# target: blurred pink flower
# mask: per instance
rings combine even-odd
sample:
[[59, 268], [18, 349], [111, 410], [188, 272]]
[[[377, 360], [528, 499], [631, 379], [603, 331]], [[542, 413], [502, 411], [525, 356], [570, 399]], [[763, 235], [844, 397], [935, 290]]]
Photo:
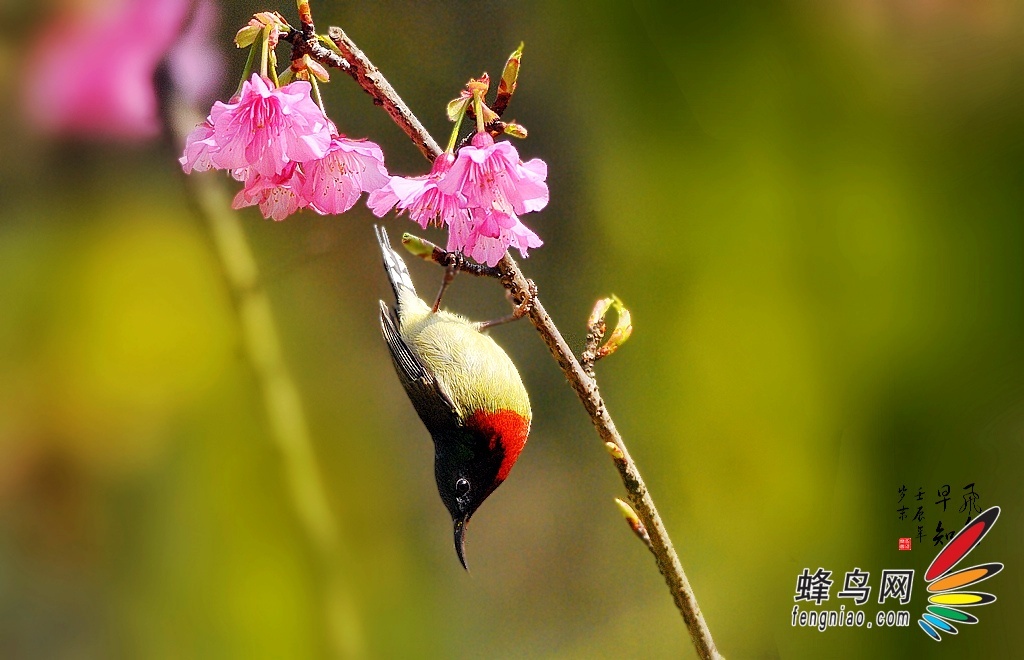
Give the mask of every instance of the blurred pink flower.
[[232, 203], [232, 208], [237, 210], [249, 206], [258, 205], [264, 217], [279, 221], [309, 204], [300, 194], [304, 184], [304, 176], [297, 164], [291, 163], [280, 173], [267, 176], [256, 173], [250, 173], [243, 188], [235, 197]]
[[321, 214], [338, 214], [348, 210], [355, 204], [362, 192], [372, 192], [387, 184], [389, 180], [384, 164], [384, 155], [379, 146], [367, 140], [352, 140], [342, 136], [336, 136], [332, 139], [328, 152], [323, 158], [302, 163], [305, 174], [305, 182], [302, 192], [304, 198], [314, 210]]
[[297, 81], [275, 89], [257, 73], [250, 80], [244, 82], [236, 103], [215, 102], [208, 119], [212, 126], [215, 148], [211, 150], [210, 157], [215, 167], [222, 169], [251, 168], [254, 173], [269, 176], [281, 173], [292, 163], [316, 160], [324, 156], [332, 143], [327, 119], [319, 107], [310, 97], [311, 84], [304, 81]]
[[196, 0], [193, 12], [186, 27], [167, 54], [168, 67], [174, 87], [188, 103], [198, 105], [208, 104], [215, 96], [225, 72], [224, 52], [218, 48], [214, 33], [219, 21], [219, 8], [214, 0]]
[[[188, 0], [92, 0], [72, 3], [45, 26], [29, 49], [30, 75], [26, 76], [25, 103], [30, 119], [45, 132], [79, 135], [84, 137], [134, 139], [153, 137], [159, 133], [158, 108], [155, 81], [157, 67], [178, 39], [192, 3]], [[192, 24], [197, 31], [208, 27], [213, 23], [213, 7], [204, 1], [205, 19]], [[216, 75], [217, 67], [206, 62]], [[217, 81], [208, 77], [207, 83]]]

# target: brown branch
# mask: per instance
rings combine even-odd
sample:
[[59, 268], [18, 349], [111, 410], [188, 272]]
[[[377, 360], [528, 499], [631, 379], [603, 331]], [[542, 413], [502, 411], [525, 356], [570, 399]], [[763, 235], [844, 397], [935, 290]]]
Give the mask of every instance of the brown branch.
[[[702, 658], [720, 657], [690, 584], [655, 504], [612, 419], [600, 394], [596, 380], [588, 376], [539, 300], [534, 298], [529, 317], [587, 411], [602, 441], [614, 444], [622, 454], [622, 458], [613, 460], [625, 487], [630, 501], [648, 532], [659, 570], [664, 577], [677, 607], [681, 612], [697, 651]], [[504, 275], [503, 281], [509, 282], [512, 290], [528, 287], [530, 283], [522, 274], [513, 258], [507, 252], [498, 265]]]
[[[703, 658], [716, 658], [720, 657], [692, 589], [653, 500], [614, 423], [599, 392], [596, 379], [587, 374], [553, 322], [536, 294], [536, 286], [523, 275], [514, 259], [506, 252], [498, 264], [502, 282], [519, 306], [528, 305], [528, 315], [589, 415], [601, 439], [616, 448], [613, 458], [632, 505], [649, 535], [651, 549], [676, 605], [680, 611], [699, 656]], [[430, 161], [441, 153], [441, 149], [379, 71], [339, 27], [330, 27], [329, 36], [352, 66], [349, 73], [374, 100], [374, 104], [382, 106]]]
[[351, 64], [344, 58], [331, 50], [321, 42], [315, 33], [313, 23], [304, 24], [301, 31], [293, 29], [282, 31], [279, 36], [280, 40], [292, 44], [292, 61], [299, 59], [305, 54], [324, 65], [342, 70], [351, 73]]
[[596, 380], [595, 368], [595, 364], [597, 360], [599, 346], [606, 333], [606, 325], [603, 315], [592, 324], [588, 326], [588, 330], [585, 341], [585, 347], [580, 359], [581, 366], [587, 376]]
[[432, 162], [437, 155], [441, 153], [441, 149], [397, 93], [380, 72], [339, 27], [329, 27], [328, 36], [352, 66], [347, 71], [366, 92], [370, 94], [375, 105], [383, 106], [393, 120], [406, 134], [428, 160]]

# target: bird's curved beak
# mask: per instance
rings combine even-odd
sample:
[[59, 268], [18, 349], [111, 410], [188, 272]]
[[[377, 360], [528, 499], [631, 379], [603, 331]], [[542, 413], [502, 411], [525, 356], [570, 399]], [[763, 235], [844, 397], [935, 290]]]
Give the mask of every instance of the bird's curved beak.
[[465, 530], [468, 523], [468, 516], [454, 521], [454, 542], [456, 551], [459, 559], [464, 569], [468, 572], [468, 567], [466, 562], [464, 553], [465, 535]]

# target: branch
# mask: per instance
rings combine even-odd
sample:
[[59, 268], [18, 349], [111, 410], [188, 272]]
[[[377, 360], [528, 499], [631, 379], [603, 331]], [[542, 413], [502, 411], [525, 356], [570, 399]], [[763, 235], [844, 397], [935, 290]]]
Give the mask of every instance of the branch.
[[375, 105], [383, 106], [393, 120], [406, 134], [426, 158], [432, 162], [442, 150], [401, 98], [380, 72], [339, 27], [330, 27], [328, 33], [329, 37], [339, 50], [342, 55], [352, 66], [346, 70], [364, 90], [372, 96]]
[[[720, 657], [690, 584], [659, 513], [642, 477], [612, 419], [600, 394], [596, 380], [588, 376], [539, 300], [535, 297], [529, 313], [529, 317], [587, 411], [602, 440], [615, 446], [621, 454], [621, 458], [613, 454], [613, 461], [619, 472], [631, 503], [649, 534], [651, 549], [655, 556], [659, 570], [664, 577], [677, 607], [681, 612], [697, 651], [702, 658], [715, 658]], [[529, 282], [522, 274], [513, 258], [507, 252], [497, 266], [504, 272], [504, 281], [510, 281], [512, 291], [529, 288]]]
[[300, 59], [304, 54], [308, 54], [315, 60], [325, 65], [351, 73], [351, 64], [343, 57], [334, 52], [320, 42], [313, 29], [313, 23], [303, 25], [302, 31], [291, 29], [280, 32], [279, 39], [292, 44], [292, 60]]
[[[601, 439], [616, 450], [611, 453], [631, 503], [649, 536], [651, 549], [676, 605], [680, 611], [699, 656], [703, 658], [720, 658], [695, 596], [653, 500], [614, 423], [599, 392], [596, 379], [587, 374], [549, 316], [536, 293], [536, 286], [523, 275], [514, 259], [507, 251], [498, 264], [501, 280], [519, 305], [528, 304], [528, 316], [588, 413]], [[375, 104], [382, 106], [429, 160], [433, 160], [442, 151], [416, 117], [378, 70], [339, 27], [330, 27], [329, 36], [345, 58], [353, 65], [348, 72], [374, 100]], [[435, 260], [435, 251], [431, 250], [430, 258]]]
[[402, 238], [403, 245], [414, 255], [428, 261], [432, 261], [446, 268], [451, 268], [459, 272], [465, 272], [475, 276], [490, 277], [498, 279], [502, 278], [502, 272], [498, 269], [466, 260], [462, 254], [455, 252], [449, 252], [437, 245], [425, 239], [405, 233]]

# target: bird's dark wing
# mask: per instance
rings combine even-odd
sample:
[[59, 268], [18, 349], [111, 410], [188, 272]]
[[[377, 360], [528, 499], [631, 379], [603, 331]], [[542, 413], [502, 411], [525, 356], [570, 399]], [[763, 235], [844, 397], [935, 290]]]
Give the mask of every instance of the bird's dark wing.
[[462, 422], [453, 403], [434, 377], [428, 372], [401, 336], [385, 303], [381, 300], [381, 328], [398, 375], [418, 414], [432, 436], [461, 426]]

